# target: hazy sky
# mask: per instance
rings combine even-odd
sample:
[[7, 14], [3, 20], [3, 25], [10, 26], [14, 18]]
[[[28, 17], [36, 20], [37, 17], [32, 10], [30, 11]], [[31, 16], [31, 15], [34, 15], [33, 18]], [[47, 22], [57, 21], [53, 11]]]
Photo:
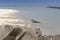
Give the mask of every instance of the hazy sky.
[[[48, 24], [44, 24], [40, 26], [41, 30], [42, 30], [43, 34], [59, 34], [60, 33], [59, 29], [60, 31], [60, 10], [58, 9], [50, 9], [45, 7], [50, 6], [60, 6], [60, 0], [0, 0], [0, 9], [17, 9], [22, 11], [22, 15], [25, 17], [32, 19], [39, 20], [40, 21], [44, 21], [48, 22]], [[18, 16], [19, 16], [19, 15], [18, 14]]]

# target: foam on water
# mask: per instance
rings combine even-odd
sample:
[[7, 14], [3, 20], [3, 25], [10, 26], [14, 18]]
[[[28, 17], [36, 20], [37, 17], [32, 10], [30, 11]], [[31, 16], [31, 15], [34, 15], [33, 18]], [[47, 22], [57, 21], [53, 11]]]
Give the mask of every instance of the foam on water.
[[0, 9], [0, 26], [1, 24], [5, 24], [8, 23], [6, 24], [10, 23], [14, 23], [12, 24], [16, 23], [15, 24], [19, 22], [24, 22], [24, 20], [22, 19], [20, 19], [17, 17], [16, 16], [17, 13], [21, 13], [21, 11], [19, 10], [7, 9]]

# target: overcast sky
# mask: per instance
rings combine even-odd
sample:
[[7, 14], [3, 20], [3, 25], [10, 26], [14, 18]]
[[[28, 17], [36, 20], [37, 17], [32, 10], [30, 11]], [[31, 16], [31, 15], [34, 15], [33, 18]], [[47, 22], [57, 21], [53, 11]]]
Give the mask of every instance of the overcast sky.
[[[37, 20], [41, 21], [45, 21], [49, 23], [48, 24], [44, 24], [40, 26], [41, 29], [43, 34], [59, 34], [60, 33], [59, 29], [60, 31], [60, 10], [58, 9], [50, 9], [45, 7], [50, 6], [60, 6], [60, 0], [0, 0], [0, 9], [12, 9], [21, 10], [22, 12], [23, 17], [27, 17], [28, 18]], [[19, 16], [19, 15], [18, 14], [18, 16]]]

